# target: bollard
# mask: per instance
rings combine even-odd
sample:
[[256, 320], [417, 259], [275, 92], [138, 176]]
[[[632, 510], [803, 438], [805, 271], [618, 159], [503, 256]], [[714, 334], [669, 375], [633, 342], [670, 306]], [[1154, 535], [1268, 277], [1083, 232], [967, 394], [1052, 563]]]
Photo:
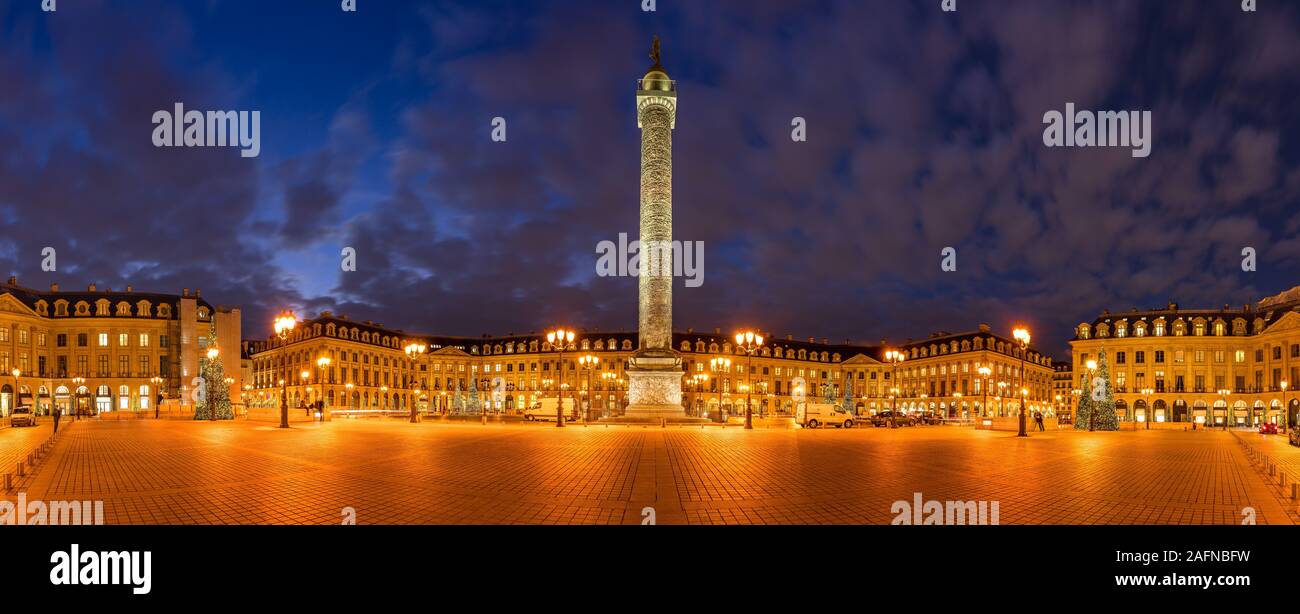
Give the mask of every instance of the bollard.
[[1293, 482], [1291, 488], [1291, 499], [1294, 500], [1298, 499], [1297, 495], [1300, 494], [1300, 484]]
[[4, 489], [6, 492], [12, 490], [12, 474], [5, 473], [3, 479]]
[[23, 463], [19, 461], [16, 466], [16, 474], [21, 477], [26, 475]]

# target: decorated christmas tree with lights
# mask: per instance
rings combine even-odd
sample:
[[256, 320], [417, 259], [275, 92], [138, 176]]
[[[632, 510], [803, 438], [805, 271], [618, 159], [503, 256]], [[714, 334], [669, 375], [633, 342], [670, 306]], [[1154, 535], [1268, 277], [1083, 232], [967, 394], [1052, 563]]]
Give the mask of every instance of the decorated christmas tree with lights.
[[1108, 363], [1105, 351], [1103, 347], [1099, 353], [1097, 376], [1094, 378], [1093, 389], [1093, 399], [1090, 405], [1092, 416], [1092, 430], [1118, 430], [1119, 426], [1115, 410], [1115, 402], [1109, 375]]
[[465, 408], [466, 413], [473, 414], [479, 414], [482, 410], [482, 403], [479, 397], [477, 387], [476, 378], [471, 378], [470, 383], [468, 404]]
[[840, 407], [841, 410], [852, 415], [855, 410], [853, 399], [853, 391], [852, 376], [848, 375], [842, 385], [843, 391]]
[[[195, 420], [210, 420], [214, 411], [218, 420], [231, 420], [233, 415], [229, 391], [220, 351], [213, 351], [211, 359], [206, 354], [200, 357], [200, 369], [201, 387], [195, 403]], [[210, 326], [209, 339], [209, 349], [216, 350], [217, 335], [214, 321]]]

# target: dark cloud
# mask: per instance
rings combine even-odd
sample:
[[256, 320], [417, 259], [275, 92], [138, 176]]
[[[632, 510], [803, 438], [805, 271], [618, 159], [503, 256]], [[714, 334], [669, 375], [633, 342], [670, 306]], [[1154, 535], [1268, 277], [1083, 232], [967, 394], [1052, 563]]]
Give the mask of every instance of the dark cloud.
[[[339, 310], [396, 327], [452, 334], [521, 332], [559, 323], [610, 330], [635, 324], [635, 281], [594, 276], [596, 242], [637, 231], [638, 154], [633, 95], [652, 32], [664, 36], [665, 63], [681, 88], [673, 188], [676, 235], [707, 243], [704, 287], [675, 289], [677, 327], [761, 327], [785, 335], [880, 340], [1028, 321], [1046, 350], [1060, 354], [1072, 325], [1105, 309], [1249, 302], [1300, 282], [1296, 100], [1300, 88], [1300, 13], [1277, 2], [1245, 16], [1231, 3], [1044, 1], [966, 3], [952, 16], [927, 3], [734, 1], [679, 3], [648, 15], [616, 3], [451, 2], [384, 5], [374, 16], [390, 26], [363, 44], [384, 49], [391, 61], [371, 68], [363, 84], [338, 76], [343, 106], [306, 109], [319, 134], [251, 163], [225, 150], [155, 150], [138, 124], [176, 98], [251, 109], [295, 86], [262, 84], [246, 65], [229, 66], [203, 35], [209, 17], [166, 9], [128, 14], [103, 9], [44, 23], [29, 11], [1, 16], [0, 81], [19, 84], [0, 104], [0, 217], [14, 249], [0, 252], [23, 277], [41, 279], [31, 258], [43, 244], [68, 246], [77, 278], [164, 288], [202, 285], [206, 296], [251, 307], [249, 330], [282, 303]], [[1041, 116], [1070, 102], [1087, 109], [1151, 109], [1156, 137], [1151, 157], [1137, 160], [1126, 150], [1044, 148]], [[358, 249], [358, 272], [279, 269], [285, 250], [337, 253], [340, 243]], [[291, 279], [335, 277], [337, 287], [326, 296], [307, 296]], [[1259, 250], [1261, 271], [1250, 275], [1239, 269], [1242, 246]], [[939, 271], [940, 249], [958, 248], [958, 272]], [[509, 121], [506, 144], [487, 138], [497, 115]], [[790, 121], [807, 119], [808, 142], [790, 142]]]

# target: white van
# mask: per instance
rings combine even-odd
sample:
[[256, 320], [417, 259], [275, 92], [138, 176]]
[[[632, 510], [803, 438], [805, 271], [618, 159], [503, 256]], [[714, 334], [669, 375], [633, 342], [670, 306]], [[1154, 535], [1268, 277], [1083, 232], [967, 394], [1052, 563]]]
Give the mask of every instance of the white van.
[[845, 428], [851, 428], [854, 424], [855, 417], [850, 413], [846, 412], [836, 405], [823, 403], [802, 403], [796, 412], [795, 421], [800, 425], [806, 428], [817, 428], [821, 426], [835, 426]]
[[[556, 421], [556, 416], [558, 398], [542, 398], [536, 405], [523, 409], [523, 416], [526, 421]], [[577, 401], [567, 396], [564, 400], [565, 421], [575, 421], [580, 419], [576, 406]]]

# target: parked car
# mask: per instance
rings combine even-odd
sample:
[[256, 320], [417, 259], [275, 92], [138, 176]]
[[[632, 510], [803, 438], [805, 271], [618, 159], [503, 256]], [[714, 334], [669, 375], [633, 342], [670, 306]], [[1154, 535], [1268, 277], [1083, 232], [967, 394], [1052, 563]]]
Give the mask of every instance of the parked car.
[[1265, 422], [1260, 425], [1259, 432], [1261, 434], [1278, 434], [1278, 424], [1270, 422]]
[[[558, 400], [554, 398], [541, 398], [538, 403], [523, 410], [523, 416], [525, 421], [556, 421]], [[564, 401], [566, 422], [573, 421], [580, 421], [581, 417], [577, 410], [574, 399], [567, 397]]]
[[817, 428], [821, 426], [833, 426], [845, 428], [852, 428], [855, 422], [853, 415], [832, 404], [820, 403], [802, 403], [796, 411], [795, 418], [796, 423], [806, 428]]
[[[890, 424], [890, 417], [894, 415], [893, 410], [887, 410], [876, 414], [872, 418], [872, 425], [878, 427], [888, 427]], [[915, 422], [914, 418], [908, 414], [900, 413], [895, 418], [893, 422], [895, 426], [913, 426]]]
[[943, 423], [943, 419], [939, 414], [927, 412], [925, 413], [918, 413], [913, 416], [917, 424], [926, 425], [939, 425]]
[[10, 425], [14, 427], [21, 426], [36, 426], [37, 422], [37, 417], [30, 406], [19, 406], [14, 409], [10, 417]]

